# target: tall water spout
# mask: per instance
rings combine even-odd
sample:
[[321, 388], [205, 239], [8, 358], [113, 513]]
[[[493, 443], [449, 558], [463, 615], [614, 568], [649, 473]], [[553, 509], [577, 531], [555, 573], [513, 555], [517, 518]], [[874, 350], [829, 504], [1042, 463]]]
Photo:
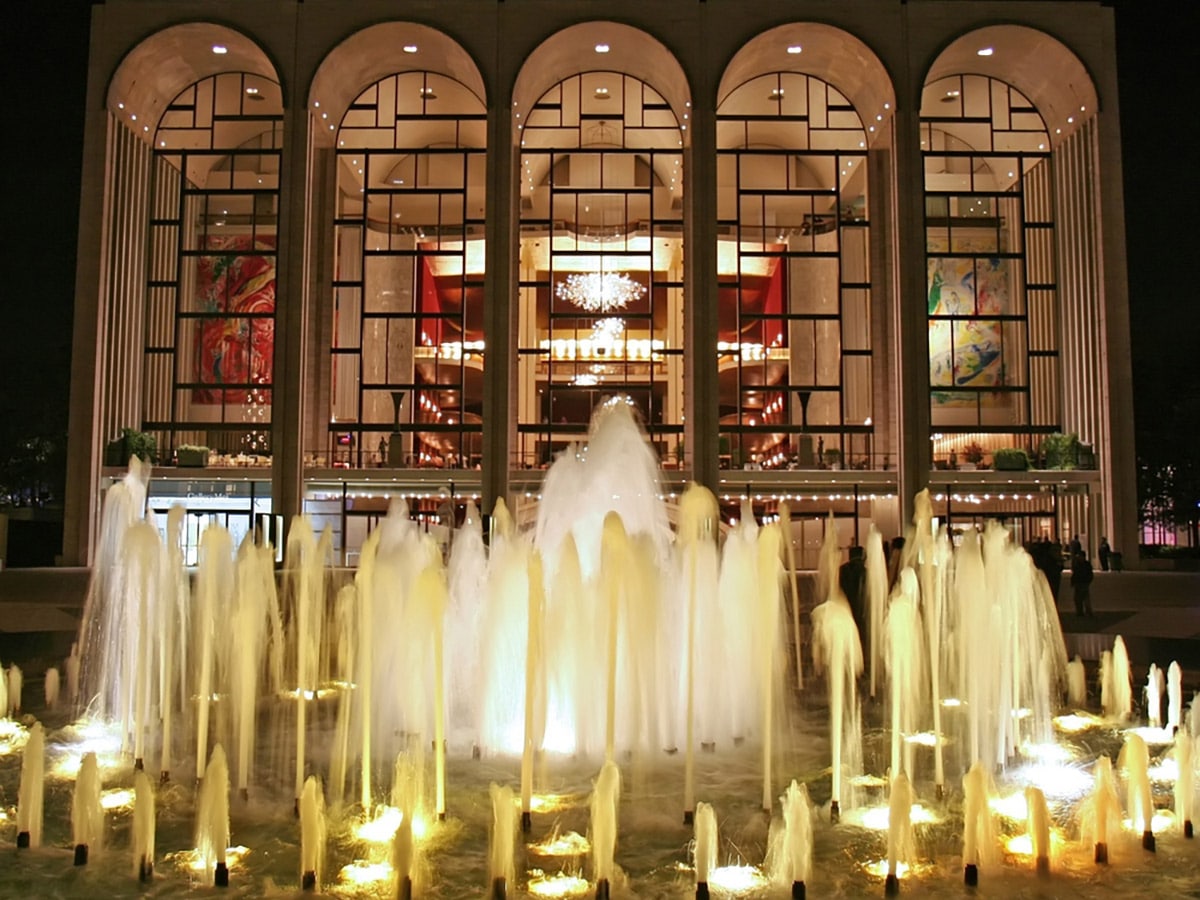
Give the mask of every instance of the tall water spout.
[[237, 751], [237, 786], [242, 797], [248, 796], [257, 730], [255, 718], [259, 689], [259, 678], [268, 636], [267, 628], [269, 616], [279, 617], [276, 597], [272, 548], [255, 546], [249, 534], [239, 549], [235, 569], [235, 601], [231, 622], [238, 639], [224, 642], [220, 654], [225, 660], [225, 669], [229, 674], [230, 688], [229, 693]]
[[604, 602], [607, 611], [606, 634], [606, 713], [605, 744], [605, 759], [610, 762], [615, 758], [615, 742], [618, 662], [618, 619], [621, 602], [621, 593], [626, 574], [630, 566], [631, 554], [627, 535], [619, 514], [612, 512], [605, 517], [601, 545], [601, 580], [605, 594]]
[[911, 771], [911, 744], [902, 758], [903, 736], [915, 732], [917, 710], [921, 700], [922, 675], [920, 669], [922, 654], [920, 649], [921, 633], [918, 606], [918, 578], [910, 567], [901, 572], [898, 588], [893, 595], [887, 619], [887, 658], [891, 692], [891, 774], [894, 779], [899, 773]]
[[7, 708], [6, 713], [9, 718], [20, 714], [22, 706], [23, 674], [21, 668], [14, 662], [7, 670], [7, 693], [6, 702]]
[[1030, 785], [1025, 788], [1027, 812], [1027, 829], [1031, 844], [1037, 872], [1040, 876], [1048, 876], [1050, 872], [1050, 824], [1048, 808], [1044, 792], [1038, 787]]
[[531, 829], [531, 821], [534, 757], [540, 743], [537, 724], [545, 721], [543, 663], [543, 621], [545, 610], [544, 576], [541, 555], [535, 551], [528, 556], [528, 593], [524, 704], [524, 735], [521, 770], [521, 816], [522, 830], [527, 834]]
[[35, 722], [31, 728], [23, 753], [17, 805], [17, 848], [35, 848], [41, 845], [43, 822], [45, 752], [44, 747], [44, 730], [41, 722]]
[[1119, 829], [1121, 825], [1121, 805], [1112, 768], [1112, 760], [1107, 756], [1100, 756], [1096, 761], [1094, 769], [1095, 777], [1093, 790], [1084, 804], [1081, 813], [1081, 834], [1085, 842], [1089, 837], [1094, 845], [1094, 860], [1096, 864], [1108, 864], [1108, 842], [1111, 829]]
[[58, 669], [54, 667], [49, 667], [46, 672], [44, 679], [44, 693], [45, 705], [47, 709], [53, 710], [57, 707], [60, 690], [60, 674]]
[[285, 565], [290, 577], [294, 610], [294, 644], [296, 657], [296, 762], [294, 792], [297, 808], [305, 777], [305, 761], [308, 705], [317, 688], [324, 616], [324, 564], [327, 556], [330, 537], [327, 529], [318, 543], [308, 518], [298, 516], [293, 519], [287, 542]]
[[411, 809], [402, 810], [402, 816], [393, 839], [391, 860], [396, 884], [395, 896], [400, 900], [411, 900], [414, 895], [415, 849], [413, 830], [413, 814]]
[[211, 875], [216, 887], [226, 887], [229, 883], [229, 872], [227, 862], [227, 849], [230, 844], [229, 793], [229, 778], [226, 757], [221, 745], [216, 743], [204, 774], [197, 811], [196, 828], [196, 845], [198, 853], [204, 864], [205, 872]]
[[134, 779], [133, 842], [133, 867], [140, 881], [146, 883], [152, 880], [155, 854], [156, 808], [154, 789], [149, 776], [144, 769], [135, 772]]
[[320, 889], [326, 840], [325, 802], [319, 781], [315, 776], [310, 776], [306, 779], [300, 798], [301, 864], [301, 886], [303, 891], [316, 891]]
[[103, 809], [101, 803], [101, 784], [97, 758], [94, 752], [87, 752], [82, 758], [74, 789], [71, 811], [72, 830], [75, 848], [74, 865], [79, 866], [87, 864], [91, 850], [99, 850], [103, 834]]
[[709, 897], [709, 874], [717, 866], [718, 844], [718, 829], [715, 811], [711, 805], [702, 801], [696, 805], [694, 835], [694, 863], [697, 900]]
[[72, 646], [70, 653], [64, 661], [64, 669], [67, 685], [67, 700], [72, 704], [78, 703], [80, 696], [80, 659], [77, 641]]
[[779, 664], [779, 622], [781, 610], [781, 576], [780, 549], [781, 536], [778, 522], [761, 528], [758, 540], [758, 577], [759, 595], [758, 624], [759, 631], [756, 643], [759, 650], [760, 682], [760, 701], [762, 708], [762, 809], [769, 814], [774, 804], [774, 790], [772, 784], [772, 762], [774, 727], [776, 680]]
[[1082, 709], [1086, 707], [1087, 698], [1086, 675], [1086, 670], [1082, 659], [1077, 655], [1068, 665], [1068, 702], [1074, 709]]
[[882, 536], [873, 523], [868, 533], [866, 549], [866, 597], [868, 613], [867, 622], [869, 644], [867, 649], [870, 671], [870, 696], [874, 699], [878, 688], [883, 682], [885, 635], [885, 624], [888, 602], [888, 583], [887, 562], [883, 551]]
[[160, 781], [168, 781], [171, 767], [174, 719], [177, 703], [181, 710], [186, 710], [192, 701], [189, 673], [189, 644], [191, 609], [191, 587], [184, 565], [182, 542], [185, 508], [177, 503], [168, 510], [165, 549], [161, 557], [162, 565], [157, 624], [160, 721]]
[[1173, 732], [1182, 726], [1182, 671], [1177, 661], [1172, 661], [1168, 668], [1167, 679], [1168, 711], [1167, 727]]
[[[817, 673], [825, 672], [829, 703], [832, 776], [831, 817], [835, 824], [839, 818], [844, 788], [844, 768], [847, 757], [857, 762], [860, 754], [856, 745], [860, 732], [857, 692], [857, 676], [861, 674], [863, 663], [861, 643], [849, 604], [838, 592], [817, 606], [812, 613], [814, 668]], [[850, 742], [849, 753], [845, 745]]]
[[233, 584], [232, 569], [232, 543], [228, 532], [219, 528], [207, 528], [201, 536], [195, 598], [199, 647], [199, 671], [197, 683], [196, 775], [198, 780], [204, 778], [205, 762], [208, 758], [208, 736], [210, 724], [210, 707], [214, 692], [216, 652], [216, 624], [224, 619]]
[[1186, 731], [1178, 729], [1175, 734], [1174, 754], [1178, 768], [1178, 773], [1174, 787], [1176, 818], [1186, 839], [1193, 838], [1193, 809], [1195, 797], [1194, 740]]
[[800, 649], [802, 645], [800, 615], [801, 600], [797, 581], [792, 522], [788, 503], [784, 501], [779, 504], [779, 522], [785, 553], [785, 561], [789, 583], [792, 618], [792, 638], [796, 652], [796, 667], [797, 689], [802, 691], [804, 686], [802, 656]]
[[777, 858], [777, 867], [773, 873], [775, 883], [781, 887], [790, 886], [792, 900], [805, 900], [806, 886], [812, 871], [813, 837], [812, 813], [807, 787], [793, 780], [780, 800], [783, 808], [783, 822], [782, 851]]
[[431, 669], [425, 676], [433, 688], [435, 791], [435, 811], [438, 819], [444, 819], [446, 812], [446, 752], [444, 648], [444, 620], [448, 597], [445, 573], [439, 560], [426, 567], [418, 577], [414, 591], [417, 602], [422, 606], [425, 616], [425, 628], [421, 630], [427, 637], [432, 652]]
[[1127, 650], [1123, 638], [1119, 635], [1115, 638], [1111, 658], [1110, 704], [1104, 707], [1104, 715], [1123, 721], [1128, 720], [1132, 713], [1132, 677]]
[[963, 778], [964, 795], [963, 812], [964, 839], [963, 843], [964, 883], [970, 887], [978, 884], [979, 865], [990, 856], [995, 846], [995, 833], [994, 824], [988, 805], [988, 776], [981, 762], [976, 760]]
[[615, 870], [615, 854], [620, 786], [620, 773], [615, 763], [610, 760], [604, 763], [595, 784], [591, 801], [591, 839], [593, 863], [597, 900], [607, 900]]
[[901, 862], [910, 864], [915, 856], [911, 818], [911, 810], [914, 800], [914, 793], [908, 776], [902, 771], [892, 778], [889, 802], [889, 818], [887, 852], [888, 869], [885, 884], [885, 895], [894, 897], [899, 891], [899, 866]]
[[1126, 805], [1131, 821], [1136, 824], [1140, 821], [1143, 831], [1143, 848], [1151, 852], [1155, 851], [1155, 837], [1153, 833], [1152, 822], [1154, 809], [1149, 774], [1149, 751], [1144, 739], [1141, 735], [1132, 732], [1126, 734], [1125, 741], [1118, 759], [1118, 765], [1122, 767], [1125, 773], [1127, 782], [1127, 794]]
[[715, 539], [719, 510], [715, 496], [704, 486], [692, 483], [685, 489], [679, 504], [679, 539], [682, 544], [683, 573], [687, 592], [687, 634], [685, 664], [685, 743], [684, 824], [691, 824], [695, 811], [696, 688], [698, 666], [713, 667], [717, 663], [714, 659], [697, 660], [697, 634], [702, 607], [707, 619], [715, 618], [713, 605], [701, 603], [702, 584], [710, 586], [715, 583], [718, 570]]
[[489, 851], [489, 880], [492, 900], [502, 900], [507, 894], [507, 885], [515, 885], [515, 808], [512, 787], [492, 783], [489, 788], [492, 804], [492, 824]]
[[370, 819], [372, 811], [372, 743], [373, 679], [374, 675], [372, 630], [374, 626], [374, 571], [382, 530], [382, 525], [369, 533], [360, 553], [360, 564], [355, 577], [356, 594], [359, 602], [357, 623], [359, 634], [357, 693], [359, 699], [361, 727], [360, 738], [360, 801], [364, 818]]
[[1149, 726], [1153, 728], [1160, 728], [1162, 724], [1162, 704], [1165, 685], [1165, 676], [1162, 670], [1155, 664], [1151, 662], [1148, 673], [1146, 688], [1147, 717]]

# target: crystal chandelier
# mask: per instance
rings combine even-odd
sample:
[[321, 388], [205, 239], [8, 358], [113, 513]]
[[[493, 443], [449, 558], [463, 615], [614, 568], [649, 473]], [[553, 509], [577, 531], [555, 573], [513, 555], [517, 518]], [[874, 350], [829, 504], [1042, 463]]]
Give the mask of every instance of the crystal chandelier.
[[646, 288], [622, 273], [606, 273], [592, 272], [571, 274], [556, 286], [556, 296], [561, 300], [565, 300], [588, 312], [604, 314], [614, 310], [622, 309], [645, 294]]

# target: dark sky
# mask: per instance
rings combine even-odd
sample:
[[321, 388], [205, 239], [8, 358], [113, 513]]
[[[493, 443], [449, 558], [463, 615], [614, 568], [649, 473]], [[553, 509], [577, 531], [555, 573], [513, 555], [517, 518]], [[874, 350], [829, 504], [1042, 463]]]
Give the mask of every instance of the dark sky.
[[[2, 31], [5, 162], [0, 200], [3, 210], [5, 284], [0, 299], [0, 448], [20, 432], [59, 433], [66, 428], [84, 95], [90, 3], [85, 0], [19, 0], [6, 5]], [[1120, 0], [1116, 3], [1135, 394], [1140, 441], [1144, 447], [1149, 426], [1164, 421], [1172, 404], [1182, 397], [1200, 397], [1200, 367], [1194, 363], [1200, 346], [1200, 308], [1195, 277], [1198, 184], [1195, 75], [1189, 61], [1195, 58], [1190, 30], [1147, 12], [1145, 0]]]

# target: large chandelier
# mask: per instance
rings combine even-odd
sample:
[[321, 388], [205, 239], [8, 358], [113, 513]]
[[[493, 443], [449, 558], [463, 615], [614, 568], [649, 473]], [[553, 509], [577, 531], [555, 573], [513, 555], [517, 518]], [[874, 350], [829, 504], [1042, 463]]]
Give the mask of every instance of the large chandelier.
[[623, 273], [606, 273], [593, 272], [570, 274], [556, 286], [556, 296], [561, 300], [565, 300], [588, 312], [603, 314], [626, 307], [630, 303], [641, 298], [646, 293], [646, 288]]

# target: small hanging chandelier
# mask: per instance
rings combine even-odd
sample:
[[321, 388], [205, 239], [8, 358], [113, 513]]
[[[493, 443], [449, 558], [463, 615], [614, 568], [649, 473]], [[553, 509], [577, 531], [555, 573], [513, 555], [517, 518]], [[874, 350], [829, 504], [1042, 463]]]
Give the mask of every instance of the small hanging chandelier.
[[623, 273], [606, 273], [592, 272], [571, 274], [556, 286], [556, 296], [590, 313], [606, 314], [614, 310], [622, 309], [645, 294], [646, 288]]

